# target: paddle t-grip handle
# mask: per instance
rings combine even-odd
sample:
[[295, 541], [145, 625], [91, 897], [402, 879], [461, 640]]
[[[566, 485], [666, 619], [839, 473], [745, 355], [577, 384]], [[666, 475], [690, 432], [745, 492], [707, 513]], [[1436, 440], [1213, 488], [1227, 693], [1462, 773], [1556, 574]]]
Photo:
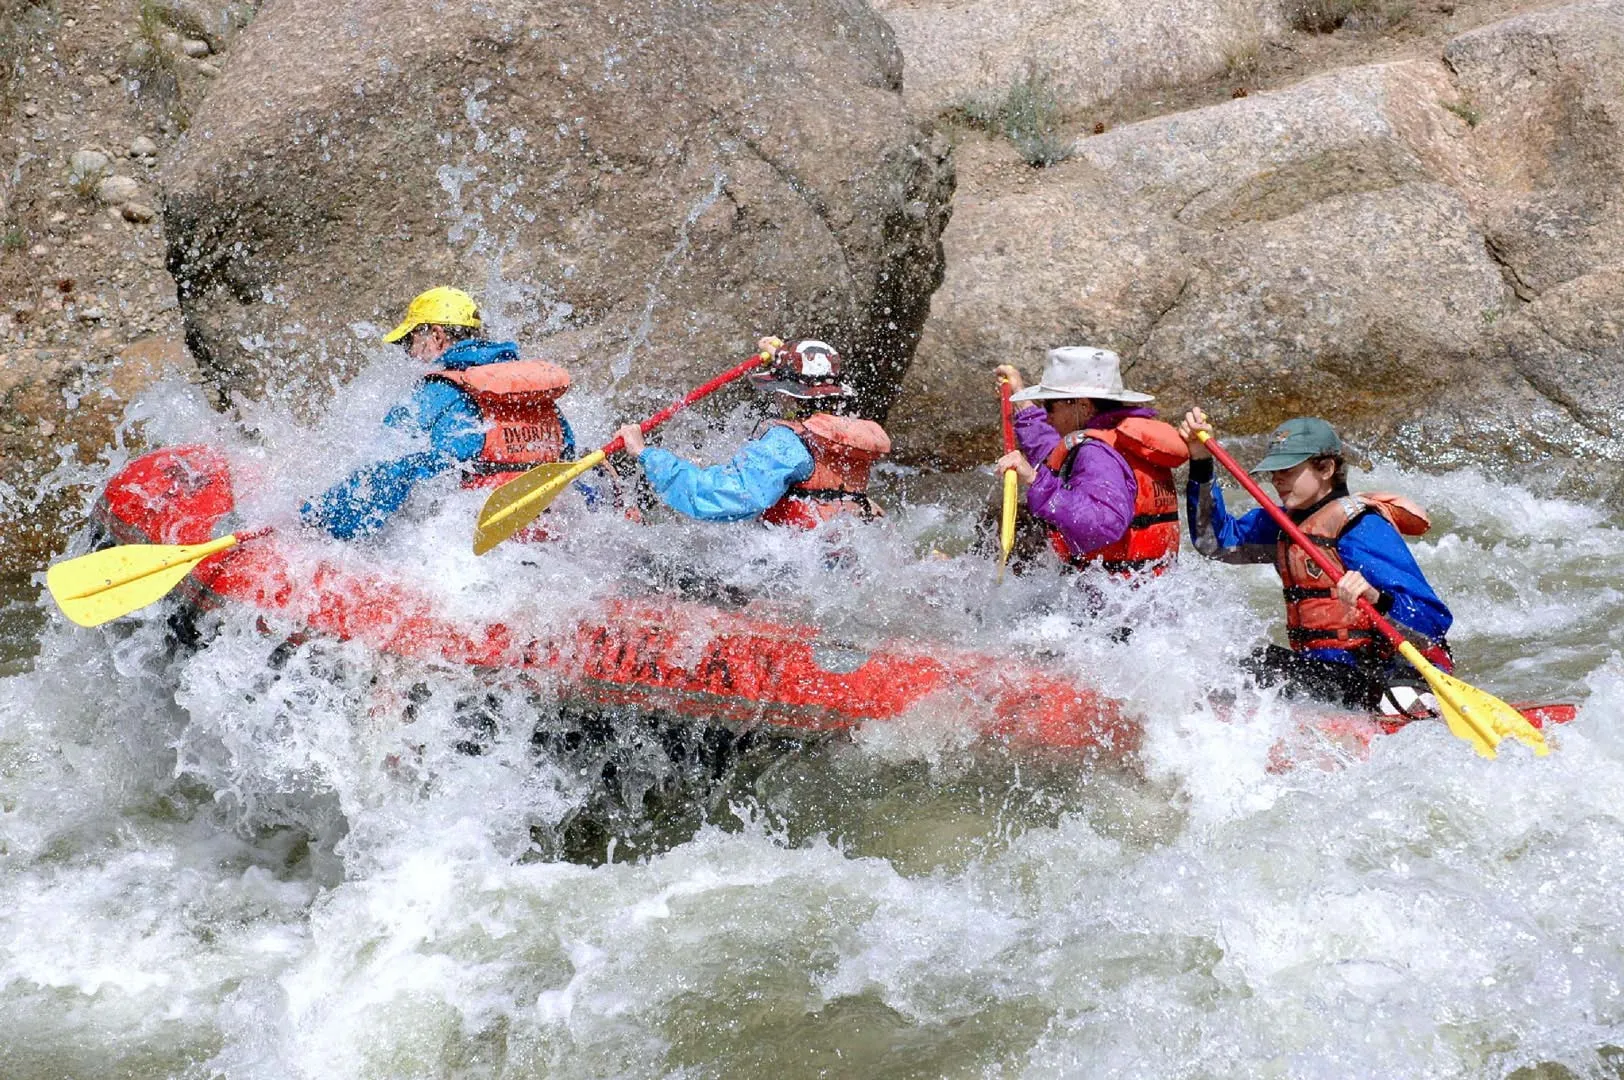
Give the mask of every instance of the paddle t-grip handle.
[[[1275, 522], [1335, 583], [1346, 570], [1338, 567], [1320, 547], [1312, 542], [1286, 514], [1240, 466], [1230, 454], [1207, 431], [1197, 431], [1197, 437], [1211, 453], [1234, 477]], [[1358, 607], [1396, 648], [1401, 648], [1409, 642], [1369, 601], [1361, 597], [1358, 602]]]

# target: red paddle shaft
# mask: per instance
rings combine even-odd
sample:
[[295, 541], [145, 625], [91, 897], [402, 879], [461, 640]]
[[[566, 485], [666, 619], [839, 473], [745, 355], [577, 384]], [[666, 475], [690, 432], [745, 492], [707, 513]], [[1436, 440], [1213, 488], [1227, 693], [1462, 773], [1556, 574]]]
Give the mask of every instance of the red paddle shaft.
[[[672, 403], [639, 424], [641, 431], [646, 434], [684, 409], [766, 362], [769, 358], [766, 354], [760, 353], [698, 387], [679, 400]], [[605, 457], [624, 449], [624, 439], [618, 436], [601, 449]]]
[[1007, 453], [1016, 449], [1016, 445], [1013, 424], [1013, 410], [1011, 398], [1012, 392], [1010, 384], [1007, 380], [1001, 380], [1000, 385], [1003, 443], [1004, 452]]
[[[1232, 474], [1284, 532], [1335, 582], [1346, 570], [1336, 565], [1324, 551], [1310, 540], [1286, 514], [1239, 465], [1231, 455], [1211, 437], [1203, 434], [1202, 441], [1215, 458]], [[1365, 599], [1361, 597], [1357, 605], [1395, 647], [1405, 643], [1405, 637]]]

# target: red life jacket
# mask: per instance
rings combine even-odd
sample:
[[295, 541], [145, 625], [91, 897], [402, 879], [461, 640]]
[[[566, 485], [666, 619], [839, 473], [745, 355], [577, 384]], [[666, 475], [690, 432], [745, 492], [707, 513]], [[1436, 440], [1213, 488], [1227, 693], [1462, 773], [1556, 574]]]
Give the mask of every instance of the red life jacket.
[[425, 378], [448, 383], [466, 392], [476, 406], [485, 429], [485, 441], [478, 455], [468, 463], [462, 482], [465, 487], [494, 487], [539, 464], [559, 461], [563, 448], [563, 427], [555, 401], [570, 387], [570, 377], [563, 368], [543, 360], [522, 360], [488, 364], [457, 371], [436, 371]]
[[1117, 541], [1091, 552], [1075, 553], [1057, 528], [1049, 530], [1051, 544], [1062, 559], [1074, 567], [1097, 566], [1108, 571], [1126, 575], [1148, 570], [1159, 575], [1175, 559], [1180, 546], [1178, 505], [1172, 470], [1188, 461], [1188, 448], [1176, 429], [1165, 422], [1147, 417], [1128, 417], [1109, 429], [1086, 429], [1068, 434], [1048, 457], [1047, 466], [1066, 479], [1075, 454], [1087, 437], [1106, 443], [1123, 456], [1132, 471], [1135, 483], [1135, 503], [1128, 529]]
[[890, 438], [879, 424], [867, 420], [817, 413], [802, 422], [772, 421], [773, 425], [786, 427], [800, 438], [814, 461], [814, 471], [808, 479], [796, 484], [762, 516], [770, 524], [810, 529], [841, 515], [854, 514], [867, 521], [884, 513], [866, 494], [872, 465], [891, 450]]
[[[1293, 650], [1338, 649], [1383, 661], [1395, 652], [1389, 642], [1377, 630], [1361, 608], [1347, 609], [1336, 596], [1335, 585], [1344, 571], [1337, 547], [1337, 541], [1367, 513], [1378, 512], [1404, 536], [1422, 536], [1431, 526], [1424, 509], [1402, 496], [1383, 493], [1362, 493], [1329, 500], [1300, 523], [1301, 531], [1327, 554], [1339, 571], [1329, 578], [1305, 552], [1282, 533], [1278, 542], [1275, 564], [1281, 578], [1287, 613], [1288, 642]], [[1445, 643], [1428, 641], [1417, 644], [1425, 656], [1446, 671], [1453, 669]]]

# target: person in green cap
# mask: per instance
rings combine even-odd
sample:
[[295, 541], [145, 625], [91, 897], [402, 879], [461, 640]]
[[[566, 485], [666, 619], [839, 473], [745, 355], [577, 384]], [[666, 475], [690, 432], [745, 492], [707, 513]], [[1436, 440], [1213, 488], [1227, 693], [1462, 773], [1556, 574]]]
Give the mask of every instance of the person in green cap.
[[1402, 660], [1356, 605], [1363, 598], [1407, 635], [1428, 659], [1446, 672], [1453, 669], [1446, 637], [1453, 616], [1421, 572], [1403, 536], [1424, 534], [1429, 525], [1425, 513], [1411, 501], [1388, 493], [1350, 494], [1342, 442], [1330, 423], [1309, 416], [1288, 420], [1274, 432], [1264, 458], [1250, 471], [1271, 483], [1286, 514], [1345, 570], [1334, 582], [1286, 536], [1262, 508], [1232, 518], [1216, 483], [1212, 458], [1197, 433], [1213, 431], [1201, 408], [1190, 409], [1179, 429], [1192, 456], [1186, 495], [1191, 541], [1202, 555], [1233, 563], [1272, 562], [1281, 576], [1286, 607], [1289, 650], [1272, 644], [1254, 653], [1245, 666], [1261, 685], [1282, 685], [1289, 692], [1358, 708], [1408, 714], [1425, 686], [1418, 673]]

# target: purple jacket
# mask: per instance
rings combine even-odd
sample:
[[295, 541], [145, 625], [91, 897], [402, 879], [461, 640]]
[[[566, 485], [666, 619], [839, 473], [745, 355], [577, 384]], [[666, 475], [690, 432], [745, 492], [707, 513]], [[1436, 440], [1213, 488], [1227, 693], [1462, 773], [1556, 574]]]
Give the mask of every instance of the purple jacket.
[[[1058, 529], [1073, 553], [1088, 553], [1115, 542], [1126, 533], [1132, 520], [1137, 489], [1132, 471], [1124, 457], [1108, 445], [1096, 439], [1086, 439], [1077, 450], [1068, 480], [1064, 481], [1044, 463], [1062, 438], [1050, 424], [1041, 407], [1023, 407], [1014, 417], [1016, 441], [1024, 456], [1036, 467], [1037, 477], [1026, 493], [1029, 512]], [[1086, 423], [1085, 429], [1105, 429], [1129, 417], [1156, 417], [1154, 409], [1131, 407], [1097, 414]]]

